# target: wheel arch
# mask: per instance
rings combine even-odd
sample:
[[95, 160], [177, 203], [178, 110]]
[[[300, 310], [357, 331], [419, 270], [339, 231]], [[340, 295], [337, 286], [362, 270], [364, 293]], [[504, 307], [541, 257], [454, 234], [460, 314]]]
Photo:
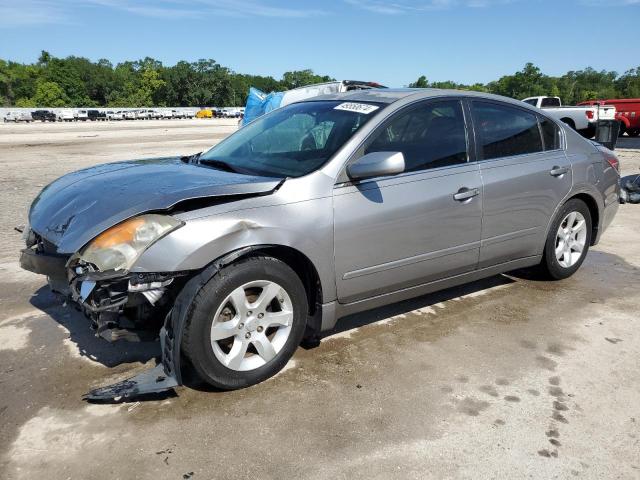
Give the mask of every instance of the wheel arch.
[[259, 245], [253, 245], [239, 249], [243, 251], [227, 264], [252, 256], [266, 255], [278, 259], [294, 270], [302, 282], [306, 293], [309, 306], [309, 315], [313, 316], [317, 314], [321, 305], [323, 300], [322, 285], [319, 274], [314, 264], [305, 254], [294, 248], [289, 246], [274, 244], [263, 244]]
[[595, 245], [599, 228], [600, 222], [600, 213], [598, 204], [596, 200], [593, 196], [588, 193], [584, 192], [580, 192], [573, 195], [566, 199], [563, 204], [573, 199], [577, 199], [583, 201], [587, 206], [590, 212], [592, 225], [591, 246]]

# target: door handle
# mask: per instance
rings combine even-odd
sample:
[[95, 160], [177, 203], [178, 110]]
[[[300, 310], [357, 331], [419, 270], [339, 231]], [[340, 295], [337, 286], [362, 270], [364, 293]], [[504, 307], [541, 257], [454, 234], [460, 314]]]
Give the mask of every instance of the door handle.
[[564, 167], [554, 166], [549, 172], [550, 175], [555, 177], [559, 177], [567, 173], [570, 170], [566, 167]]
[[470, 189], [466, 187], [463, 187], [458, 190], [459, 191], [452, 196], [454, 200], [462, 202], [470, 199], [478, 195], [479, 195], [479, 189], [477, 188]]

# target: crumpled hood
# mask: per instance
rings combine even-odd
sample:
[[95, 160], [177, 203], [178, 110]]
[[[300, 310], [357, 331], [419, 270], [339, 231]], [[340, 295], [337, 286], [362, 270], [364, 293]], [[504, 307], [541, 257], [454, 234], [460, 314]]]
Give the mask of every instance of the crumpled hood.
[[182, 162], [179, 157], [102, 164], [65, 175], [44, 188], [32, 204], [29, 214], [29, 224], [34, 231], [56, 246], [59, 253], [74, 253], [100, 233], [123, 220], [142, 213], [167, 209], [184, 200], [211, 197], [269, 193], [279, 185], [281, 179], [276, 178], [248, 176]]

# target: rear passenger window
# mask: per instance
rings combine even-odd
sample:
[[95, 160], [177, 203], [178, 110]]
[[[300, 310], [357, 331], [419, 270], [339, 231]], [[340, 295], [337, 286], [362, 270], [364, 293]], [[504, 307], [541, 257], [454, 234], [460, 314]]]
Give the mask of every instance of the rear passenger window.
[[479, 145], [483, 159], [491, 159], [510, 156], [534, 153], [543, 151], [543, 146], [536, 115], [518, 108], [494, 103], [482, 102], [473, 102], [475, 128], [479, 137]]
[[546, 151], [560, 149], [560, 130], [558, 126], [552, 121], [543, 117], [539, 117], [544, 143], [544, 147]]
[[387, 124], [379, 130], [365, 148], [365, 153], [384, 151], [402, 152], [405, 159], [405, 171], [414, 171], [466, 163], [468, 158], [466, 134], [464, 116], [461, 101], [444, 101], [430, 102], [399, 113]]

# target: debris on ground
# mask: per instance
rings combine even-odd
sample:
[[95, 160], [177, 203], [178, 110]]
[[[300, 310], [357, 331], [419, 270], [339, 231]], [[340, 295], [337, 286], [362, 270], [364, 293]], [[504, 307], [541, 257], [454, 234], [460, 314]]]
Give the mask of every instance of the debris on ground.
[[621, 179], [620, 183], [621, 189], [620, 197], [621, 203], [640, 204], [640, 174], [637, 175], [630, 175], [625, 177]]

